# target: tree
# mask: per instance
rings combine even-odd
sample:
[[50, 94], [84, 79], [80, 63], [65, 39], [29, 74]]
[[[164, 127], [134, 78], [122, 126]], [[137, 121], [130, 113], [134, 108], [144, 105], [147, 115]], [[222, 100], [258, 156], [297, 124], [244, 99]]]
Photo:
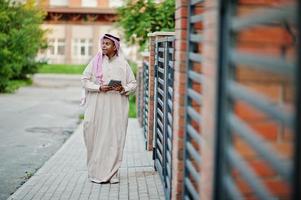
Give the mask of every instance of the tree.
[[125, 40], [131, 44], [140, 44], [141, 50], [145, 48], [148, 38], [147, 34], [152, 32], [159, 31], [174, 31], [175, 22], [174, 18], [175, 8], [175, 0], [166, 0], [161, 3], [157, 4], [152, 0], [129, 0], [126, 4], [118, 9], [118, 23], [124, 30]]
[[0, 92], [4, 92], [9, 80], [26, 78], [27, 74], [31, 74], [37, 71], [37, 63], [35, 60], [36, 55], [40, 48], [45, 47], [44, 31], [39, 27], [43, 23], [44, 13], [37, 8], [32, 0], [29, 0], [22, 4], [7, 0], [0, 0]]

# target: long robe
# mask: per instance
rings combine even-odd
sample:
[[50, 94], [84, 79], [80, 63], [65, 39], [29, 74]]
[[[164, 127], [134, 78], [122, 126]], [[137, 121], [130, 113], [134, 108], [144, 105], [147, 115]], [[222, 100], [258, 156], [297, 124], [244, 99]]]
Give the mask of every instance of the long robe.
[[117, 91], [99, 92], [100, 85], [96, 83], [96, 79], [92, 71], [92, 61], [89, 63], [84, 71], [82, 78], [82, 85], [87, 91], [83, 129], [84, 139], [87, 151], [87, 160], [88, 176], [91, 181], [99, 183], [109, 181], [117, 172], [121, 165], [128, 121], [129, 103], [128, 94], [136, 90], [136, 80], [130, 67], [126, 60], [120, 56], [115, 56], [110, 59], [106, 56], [104, 56], [102, 65], [103, 69], [103, 84], [107, 84], [111, 79], [116, 80], [120, 80], [125, 90], [126, 94], [121, 94]]

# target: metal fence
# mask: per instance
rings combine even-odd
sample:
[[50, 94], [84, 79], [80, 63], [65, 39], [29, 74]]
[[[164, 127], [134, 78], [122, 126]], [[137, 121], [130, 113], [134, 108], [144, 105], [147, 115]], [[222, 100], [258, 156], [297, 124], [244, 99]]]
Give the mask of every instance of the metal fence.
[[[251, 198], [258, 199], [282, 199], [264, 182], [265, 178], [255, 172], [250, 163], [235, 146], [235, 141], [238, 139], [244, 142], [268, 168], [269, 171], [274, 173], [273, 178], [284, 183], [293, 199], [300, 199], [300, 158], [301, 152], [300, 123], [300, 81], [301, 77], [300, 54], [301, 46], [297, 47], [298, 38], [295, 34], [300, 33], [300, 22], [296, 5], [285, 6], [273, 9], [267, 8], [260, 11], [252, 8], [244, 18], [237, 14], [237, 8], [238, 2], [233, 0], [221, 1], [220, 16], [220, 33], [219, 38], [220, 44], [218, 60], [218, 70], [217, 117], [216, 128], [217, 138], [214, 177], [214, 199], [245, 199], [244, 193], [236, 180], [237, 173], [250, 190]], [[188, 25], [187, 78], [185, 119], [184, 158], [184, 181], [183, 186], [184, 199], [200, 199], [201, 166], [203, 162], [200, 149], [204, 143], [202, 136], [202, 87], [204, 79], [202, 72], [203, 57], [202, 52], [202, 31], [204, 17], [202, 11], [204, 0], [191, 0], [188, 7]], [[173, 93], [174, 71], [174, 37], [164, 37], [156, 41], [155, 50], [154, 120], [154, 148], [153, 152], [155, 167], [159, 173], [164, 187], [166, 200], [171, 198], [172, 160]], [[264, 50], [261, 54], [254, 55], [247, 51], [240, 51], [239, 40], [240, 32], [248, 32], [249, 28], [258, 27], [275, 27], [284, 29], [291, 34], [293, 43], [292, 48], [300, 50], [298, 56], [286, 56], [287, 50], [282, 47], [278, 56], [266, 55]], [[236, 113], [235, 107], [237, 102], [242, 102], [261, 112], [282, 131], [286, 131], [292, 139], [292, 145], [294, 152], [292, 157], [279, 155], [269, 140], [263, 137]], [[285, 101], [278, 102], [270, 101], [268, 94], [256, 92], [250, 87], [241, 82], [237, 75], [239, 69], [255, 70], [263, 75], [267, 79], [276, 76], [291, 85], [290, 92], [294, 93], [289, 109]], [[148, 63], [144, 62], [143, 67], [143, 100], [141, 112], [144, 135], [146, 139], [148, 123], [148, 87], [149, 79]]]
[[[265, 8], [250, 11], [248, 15], [242, 17], [237, 14], [237, 1], [227, 1], [222, 1], [221, 7], [220, 42], [221, 40], [219, 73], [220, 81], [219, 85], [218, 124], [218, 153], [216, 157], [215, 188], [215, 199], [245, 199], [244, 195], [238, 185], [234, 174], [238, 174], [252, 191], [256, 199], [282, 199], [277, 194], [268, 187], [263, 177], [259, 175], [235, 147], [234, 141], [239, 139], [249, 146], [267, 167], [273, 170], [275, 178], [286, 186], [291, 199], [300, 199], [300, 124], [300, 91], [300, 65], [297, 61], [298, 56], [286, 56], [282, 47], [282, 53], [277, 55], [268, 55], [264, 52], [259, 54], [244, 52], [239, 49], [238, 35], [254, 30], [254, 28], [273, 28], [285, 29], [292, 37], [292, 48], [300, 50], [297, 46], [296, 37], [297, 32], [300, 31], [300, 9], [297, 13], [297, 5], [285, 5], [274, 8]], [[274, 123], [290, 134], [292, 141], [292, 145], [295, 150], [294, 154], [295, 158], [282, 156], [279, 153], [266, 138], [262, 137], [260, 133], [239, 117], [235, 111], [233, 106], [238, 102], [242, 102], [258, 110]], [[269, 98], [267, 94], [256, 92], [240, 82], [237, 78], [237, 70], [254, 70], [266, 75], [265, 78], [269, 78], [269, 76], [275, 76], [288, 81], [291, 85], [290, 91], [295, 94], [292, 102], [274, 102]], [[291, 109], [287, 109], [287, 103], [291, 103]]]
[[187, 59], [187, 73], [186, 106], [186, 122], [185, 145], [184, 168], [184, 199], [200, 199], [199, 188], [201, 178], [200, 167], [202, 163], [200, 148], [202, 141], [200, 125], [202, 121], [201, 110], [202, 101], [201, 86], [203, 82], [203, 76], [201, 72], [202, 56], [200, 48], [202, 41], [202, 32], [196, 27], [203, 27], [199, 25], [203, 24], [203, 14], [199, 14], [197, 10], [197, 6], [202, 6], [203, 0], [189, 2], [188, 9], [188, 33], [187, 42], [188, 46]]
[[142, 126], [142, 122], [143, 112], [142, 110], [143, 106], [143, 75], [143, 68], [141, 67], [142, 68], [138, 68], [137, 75], [136, 74], [137, 84], [138, 88], [137, 86], [136, 100], [137, 116], [140, 126]]
[[149, 63], [145, 61], [143, 63], [143, 75], [142, 79], [143, 85], [143, 93], [142, 114], [142, 123], [143, 131], [145, 142], [145, 149], [147, 145], [148, 121], [148, 112], [149, 94]]
[[155, 135], [155, 147], [154, 151], [155, 167], [158, 171], [162, 181], [165, 191], [166, 199], [170, 199], [172, 170], [172, 127], [173, 119], [172, 115], [173, 105], [173, 98], [174, 64], [174, 37], [165, 37], [162, 39], [157, 40], [156, 44], [155, 53], [155, 109], [154, 113], [155, 117], [154, 121], [155, 123], [155, 127], [154, 131]]

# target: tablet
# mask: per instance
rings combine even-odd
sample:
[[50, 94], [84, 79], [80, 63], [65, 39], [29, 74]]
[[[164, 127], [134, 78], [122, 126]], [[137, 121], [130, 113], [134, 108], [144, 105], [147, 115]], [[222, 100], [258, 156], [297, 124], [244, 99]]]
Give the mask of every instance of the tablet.
[[117, 80], [110, 80], [109, 84], [107, 85], [112, 86], [117, 86], [121, 85], [121, 81]]

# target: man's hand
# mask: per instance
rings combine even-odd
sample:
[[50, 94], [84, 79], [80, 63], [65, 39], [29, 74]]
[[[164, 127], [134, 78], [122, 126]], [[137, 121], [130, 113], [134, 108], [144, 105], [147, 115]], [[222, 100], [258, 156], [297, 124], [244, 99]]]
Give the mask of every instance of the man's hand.
[[112, 87], [107, 85], [102, 85], [101, 87], [100, 85], [99, 91], [102, 92], [106, 92], [112, 90]]
[[113, 86], [113, 88], [114, 90], [119, 92], [123, 92], [124, 90], [123, 86], [119, 85], [117, 86]]

